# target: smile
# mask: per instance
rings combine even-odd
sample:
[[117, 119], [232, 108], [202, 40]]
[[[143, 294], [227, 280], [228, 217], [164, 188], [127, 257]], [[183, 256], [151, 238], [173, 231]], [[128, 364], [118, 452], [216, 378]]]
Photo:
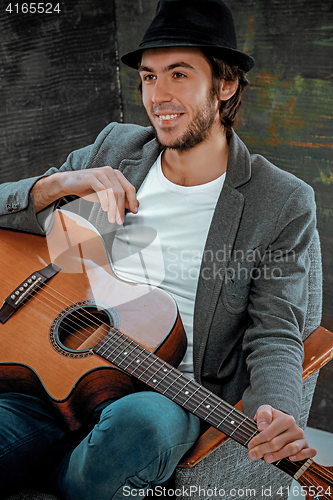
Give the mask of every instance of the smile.
[[166, 115], [157, 115], [160, 120], [170, 120], [178, 117], [182, 115], [180, 114], [168, 114]]

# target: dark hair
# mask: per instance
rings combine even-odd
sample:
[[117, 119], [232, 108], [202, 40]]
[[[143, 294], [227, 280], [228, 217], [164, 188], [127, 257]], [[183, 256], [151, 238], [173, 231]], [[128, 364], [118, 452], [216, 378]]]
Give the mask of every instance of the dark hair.
[[219, 110], [221, 125], [224, 127], [228, 141], [231, 136], [231, 130], [235, 123], [237, 117], [237, 113], [241, 105], [241, 100], [244, 89], [250, 83], [244, 70], [239, 69], [237, 66], [233, 66], [227, 62], [214, 56], [204, 49], [201, 50], [204, 56], [210, 65], [212, 72], [213, 87], [212, 90], [214, 95], [218, 96], [221, 83], [222, 80], [231, 81], [238, 80], [238, 87], [235, 94], [229, 99], [221, 102]]

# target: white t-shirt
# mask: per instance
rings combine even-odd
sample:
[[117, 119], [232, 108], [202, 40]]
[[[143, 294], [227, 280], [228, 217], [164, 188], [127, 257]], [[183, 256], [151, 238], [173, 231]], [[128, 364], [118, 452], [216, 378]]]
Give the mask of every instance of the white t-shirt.
[[114, 271], [121, 279], [132, 282], [149, 283], [162, 288], [171, 294], [177, 303], [188, 341], [188, 348], [179, 369], [189, 376], [193, 378], [193, 323], [194, 305], [200, 268], [207, 236], [216, 204], [225, 179], [225, 174], [208, 183], [195, 186], [180, 186], [169, 181], [162, 172], [160, 155], [141, 186], [137, 194], [140, 205], [137, 214], [126, 213], [124, 227], [117, 231], [112, 250]]

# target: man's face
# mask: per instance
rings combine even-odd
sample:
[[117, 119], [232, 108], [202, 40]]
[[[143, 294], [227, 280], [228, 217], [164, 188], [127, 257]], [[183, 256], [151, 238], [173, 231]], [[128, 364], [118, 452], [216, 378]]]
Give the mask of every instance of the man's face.
[[150, 120], [156, 131], [158, 140], [163, 147], [181, 150], [186, 150], [198, 144], [209, 137], [214, 126], [220, 129], [219, 114], [218, 110], [219, 104], [217, 97], [212, 95], [212, 79], [210, 65], [199, 50], [194, 48], [164, 48], [162, 49], [151, 49], [143, 52], [139, 73], [142, 81], [142, 99]]

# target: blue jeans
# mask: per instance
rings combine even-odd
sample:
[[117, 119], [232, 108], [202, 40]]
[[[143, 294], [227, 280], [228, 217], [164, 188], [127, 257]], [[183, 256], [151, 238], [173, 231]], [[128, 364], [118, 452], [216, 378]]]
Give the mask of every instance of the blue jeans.
[[[0, 394], [0, 482], [2, 491], [8, 494], [18, 485], [26, 485], [30, 481], [36, 479], [41, 484], [43, 478], [47, 477], [45, 483], [52, 491], [68, 500], [118, 500], [130, 496], [130, 489], [145, 490], [152, 486], [165, 483], [171, 476], [179, 460], [192, 445], [200, 433], [200, 420], [160, 394], [152, 392], [139, 392], [108, 403], [97, 409], [85, 436], [80, 432], [67, 432], [48, 403], [35, 397], [16, 394]], [[137, 492], [137, 496], [142, 496], [143, 492]]]

